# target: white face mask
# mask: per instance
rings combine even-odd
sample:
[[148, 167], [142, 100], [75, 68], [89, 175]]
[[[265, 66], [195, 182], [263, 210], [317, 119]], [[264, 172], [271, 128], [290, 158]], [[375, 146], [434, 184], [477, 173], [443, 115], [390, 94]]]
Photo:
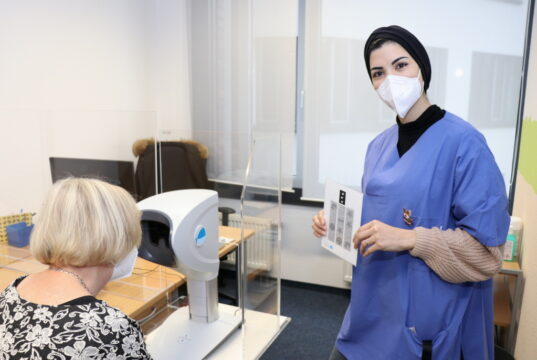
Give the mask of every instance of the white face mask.
[[132, 274], [135, 264], [138, 253], [138, 249], [134, 248], [131, 252], [129, 252], [127, 256], [115, 265], [113, 271], [110, 281], [112, 281], [128, 277]]
[[410, 109], [417, 101], [420, 97], [422, 92], [422, 86], [418, 76], [414, 78], [394, 75], [388, 75], [376, 91], [381, 99], [393, 110], [397, 113], [400, 118], [404, 118]]

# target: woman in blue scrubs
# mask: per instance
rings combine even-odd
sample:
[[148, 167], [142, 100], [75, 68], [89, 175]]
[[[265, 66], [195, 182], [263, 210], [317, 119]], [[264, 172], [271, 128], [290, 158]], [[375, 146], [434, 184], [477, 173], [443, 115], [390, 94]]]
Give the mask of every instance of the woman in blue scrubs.
[[[492, 276], [501, 269], [502, 248], [509, 226], [508, 204], [503, 179], [483, 136], [467, 122], [429, 102], [426, 94], [431, 78], [431, 65], [424, 47], [414, 35], [398, 25], [376, 29], [367, 40], [364, 51], [366, 66], [374, 88], [380, 97], [397, 115], [395, 124], [376, 137], [368, 146], [362, 181], [363, 199], [361, 226], [354, 236], [354, 246], [359, 249], [357, 265], [353, 270], [351, 299], [332, 354], [331, 359], [490, 359], [494, 358], [493, 331]], [[326, 235], [326, 222], [322, 211], [313, 218], [313, 233], [319, 237]]]

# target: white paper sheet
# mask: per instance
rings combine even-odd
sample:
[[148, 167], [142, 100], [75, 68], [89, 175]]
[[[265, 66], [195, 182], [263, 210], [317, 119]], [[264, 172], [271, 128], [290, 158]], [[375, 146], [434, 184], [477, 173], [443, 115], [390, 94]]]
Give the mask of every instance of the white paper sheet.
[[327, 235], [321, 239], [321, 245], [326, 249], [355, 266], [357, 259], [357, 249], [354, 249], [352, 240], [354, 235], [360, 224], [359, 214], [362, 201], [362, 193], [328, 179], [325, 184], [325, 192], [324, 211], [327, 224]]

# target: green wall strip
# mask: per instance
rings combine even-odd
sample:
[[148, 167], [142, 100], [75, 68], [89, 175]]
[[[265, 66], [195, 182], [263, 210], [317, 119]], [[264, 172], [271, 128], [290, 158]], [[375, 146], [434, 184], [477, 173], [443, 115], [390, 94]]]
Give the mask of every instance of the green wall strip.
[[521, 174], [532, 187], [535, 193], [537, 193], [537, 121], [530, 118], [524, 118], [521, 137], [519, 160], [519, 166], [518, 168]]

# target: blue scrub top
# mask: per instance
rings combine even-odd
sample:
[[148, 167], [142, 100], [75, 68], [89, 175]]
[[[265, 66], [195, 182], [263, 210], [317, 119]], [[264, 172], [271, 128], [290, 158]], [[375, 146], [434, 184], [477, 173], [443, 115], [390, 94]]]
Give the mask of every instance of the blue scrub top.
[[[396, 125], [383, 132], [369, 144], [362, 182], [363, 193], [362, 225], [376, 219], [392, 226], [407, 229], [418, 227], [448, 229], [462, 228], [485, 246], [499, 246], [505, 242], [509, 224], [508, 204], [503, 179], [483, 136], [467, 122], [446, 111], [445, 117], [432, 125], [401, 158], [397, 152], [398, 130]], [[433, 359], [460, 359], [461, 351], [466, 359], [493, 359], [493, 312], [491, 280], [479, 282], [451, 283], [444, 281], [420, 259], [410, 255], [408, 251], [398, 252], [378, 251], [366, 257], [358, 256], [357, 266], [353, 270], [351, 300], [335, 345], [347, 359], [422, 359], [422, 341], [431, 340]], [[412, 210], [412, 225], [404, 222], [403, 209]]]

